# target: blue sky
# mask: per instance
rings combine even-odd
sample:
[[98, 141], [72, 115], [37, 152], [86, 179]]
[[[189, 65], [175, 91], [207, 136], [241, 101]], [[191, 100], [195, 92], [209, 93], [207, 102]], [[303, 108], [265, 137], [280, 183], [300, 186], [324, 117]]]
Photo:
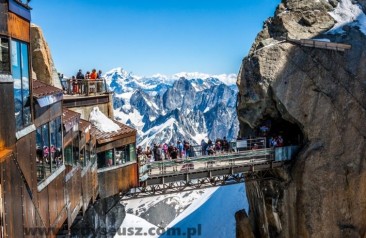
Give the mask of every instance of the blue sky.
[[32, 8], [32, 22], [42, 27], [44, 33], [51, 50], [57, 69], [67, 75], [75, 74], [80, 67], [84, 72], [95, 68], [106, 71], [116, 67], [122, 67], [139, 75], [152, 75], [156, 73], [169, 74], [181, 72], [199, 72], [212, 74], [231, 73], [238, 73], [242, 59], [247, 53], [256, 35], [261, 29], [264, 20], [273, 15], [274, 11], [280, 0], [110, 0], [32, 0], [30, 4]]

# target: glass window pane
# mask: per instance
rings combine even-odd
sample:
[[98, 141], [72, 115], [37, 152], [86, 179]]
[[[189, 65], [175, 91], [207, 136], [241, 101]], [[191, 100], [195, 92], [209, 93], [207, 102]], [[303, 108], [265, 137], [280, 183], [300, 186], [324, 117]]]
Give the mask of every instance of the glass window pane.
[[82, 166], [83, 167], [85, 167], [87, 163], [85, 156], [85, 148], [84, 148], [80, 150], [80, 154], [78, 155], [80, 155], [80, 159], [79, 159]]
[[13, 41], [11, 41], [11, 56], [12, 70], [12, 74], [14, 81], [14, 91], [15, 107], [15, 111], [16, 129], [18, 130], [22, 129], [23, 125], [23, 117], [22, 113], [23, 103], [22, 91], [21, 72], [21, 68], [20, 49], [19, 51], [20, 46], [19, 42]]
[[55, 154], [56, 166], [58, 167], [62, 165], [63, 164], [62, 151], [62, 130], [61, 117], [57, 117], [59, 118], [56, 118], [56, 123], [55, 121], [56, 129], [56, 150]]
[[44, 161], [43, 148], [42, 129], [41, 127], [36, 129], [36, 158], [37, 174], [37, 178], [38, 182], [44, 179], [46, 175], [45, 170]]
[[67, 165], [72, 165], [73, 163], [73, 153], [72, 144], [68, 145], [64, 150], [64, 155], [65, 163], [69, 164]]
[[48, 177], [50, 175], [51, 171], [51, 152], [49, 134], [49, 126], [50, 125], [46, 124], [42, 126], [42, 130], [43, 148], [44, 165], [46, 168], [46, 177]]
[[127, 161], [136, 161], [136, 148], [135, 144], [131, 144], [127, 147], [129, 147], [129, 160]]
[[56, 122], [55, 120], [50, 122], [49, 131], [50, 129], [50, 146], [51, 170], [52, 172], [57, 168], [56, 165], [57, 164], [55, 158], [56, 150], [57, 132]]
[[109, 150], [97, 154], [98, 166], [97, 164], [98, 168], [112, 167], [115, 163], [114, 162], [113, 150]]
[[20, 43], [21, 53], [21, 70], [22, 88], [23, 108], [23, 126], [27, 126], [31, 123], [30, 100], [29, 95], [30, 97], [29, 82], [29, 71], [28, 50], [28, 45], [24, 43]]
[[0, 38], [0, 73], [10, 73], [10, 65], [9, 48], [9, 39], [5, 38]]
[[90, 154], [89, 147], [90, 147], [87, 143], [85, 151], [85, 158], [87, 164], [90, 160]]
[[[79, 160], [79, 153], [80, 155], [79, 148], [79, 136], [76, 136], [73, 141], [73, 161], [72, 165], [77, 165], [77, 163]], [[77, 134], [79, 133], [77, 132], [76, 132]]]
[[95, 145], [94, 147], [91, 143], [90, 145], [90, 158], [91, 164], [94, 164], [96, 160], [97, 157], [96, 152]]

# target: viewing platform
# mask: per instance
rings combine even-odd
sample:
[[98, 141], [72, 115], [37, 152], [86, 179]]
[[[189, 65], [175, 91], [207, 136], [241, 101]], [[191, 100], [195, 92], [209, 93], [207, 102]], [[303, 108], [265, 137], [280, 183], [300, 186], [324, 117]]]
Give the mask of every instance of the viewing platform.
[[153, 161], [147, 161], [146, 158], [139, 158], [140, 186], [132, 189], [123, 199], [155, 195], [177, 191], [197, 189], [206, 187], [219, 186], [236, 183], [241, 183], [246, 181], [270, 178], [273, 170], [277, 168], [281, 168], [286, 162], [291, 160], [295, 157], [301, 147], [294, 145], [271, 148], [266, 148], [266, 138], [256, 138], [254, 139], [240, 140], [230, 143], [230, 150], [226, 152], [221, 152], [211, 155], [203, 155], [198, 153], [202, 150], [201, 146], [194, 146], [192, 151], [196, 151], [191, 156], [173, 160]]
[[63, 100], [63, 106], [67, 108], [77, 112], [81, 114], [81, 118], [85, 120], [89, 119], [88, 117], [91, 111], [94, 106], [98, 106], [103, 113], [109, 117], [113, 118], [113, 103], [112, 94], [114, 93], [109, 91], [105, 79], [62, 79], [61, 82], [64, 91]]
[[66, 95], [85, 96], [90, 96], [94, 95], [94, 96], [102, 94], [108, 93], [108, 88], [106, 84], [105, 79], [63, 79], [61, 82], [64, 89]]

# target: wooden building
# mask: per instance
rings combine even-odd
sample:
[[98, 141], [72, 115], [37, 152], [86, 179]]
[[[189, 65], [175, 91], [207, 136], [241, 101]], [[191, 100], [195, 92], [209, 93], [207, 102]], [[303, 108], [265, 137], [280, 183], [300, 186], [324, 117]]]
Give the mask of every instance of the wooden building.
[[[0, 0], [0, 191], [0, 237], [55, 237], [58, 231], [66, 224], [69, 229], [79, 213], [85, 213], [89, 205], [99, 199], [117, 194], [138, 185], [138, 171], [135, 154], [136, 131], [118, 122], [120, 129], [112, 133], [103, 133], [91, 124], [86, 117], [91, 107], [100, 106], [106, 115], [113, 118], [111, 93], [105, 92], [99, 94], [74, 96], [64, 95], [64, 90], [53, 87], [36, 80], [31, 80], [31, 58], [29, 53], [31, 9], [19, 0]], [[108, 158], [113, 162], [102, 167], [102, 161]]]

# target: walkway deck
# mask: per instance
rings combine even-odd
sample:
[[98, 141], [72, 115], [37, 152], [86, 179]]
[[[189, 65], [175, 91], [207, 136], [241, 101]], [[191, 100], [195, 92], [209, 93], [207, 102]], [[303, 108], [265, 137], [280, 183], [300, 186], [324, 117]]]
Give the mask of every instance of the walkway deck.
[[180, 181], [188, 181], [194, 179], [209, 178], [217, 176], [223, 176], [225, 175], [243, 173], [253, 171], [254, 168], [259, 169], [267, 169], [271, 168], [274, 154], [274, 149], [259, 149], [257, 150], [250, 150], [238, 153], [222, 154], [211, 156], [202, 156], [193, 158], [171, 161], [154, 162], [142, 166], [140, 172], [148, 172], [141, 176], [139, 181], [144, 182], [144, 186]]
[[243, 140], [230, 143], [231, 153], [221, 153], [213, 155], [207, 155], [203, 156], [199, 155], [202, 150], [200, 146], [196, 146], [189, 152], [197, 156], [178, 160], [169, 160], [154, 162], [146, 162], [143, 158], [140, 162], [139, 172], [140, 174], [140, 186], [135, 188], [131, 189], [129, 193], [125, 194], [122, 200], [133, 199], [139, 197], [151, 196], [187, 190], [201, 189], [207, 187], [220, 186], [238, 183], [253, 180], [273, 178], [273, 169], [282, 167], [285, 163], [293, 158], [299, 150], [300, 146], [291, 146], [272, 148], [266, 148], [266, 138], [256, 138], [254, 139]]

